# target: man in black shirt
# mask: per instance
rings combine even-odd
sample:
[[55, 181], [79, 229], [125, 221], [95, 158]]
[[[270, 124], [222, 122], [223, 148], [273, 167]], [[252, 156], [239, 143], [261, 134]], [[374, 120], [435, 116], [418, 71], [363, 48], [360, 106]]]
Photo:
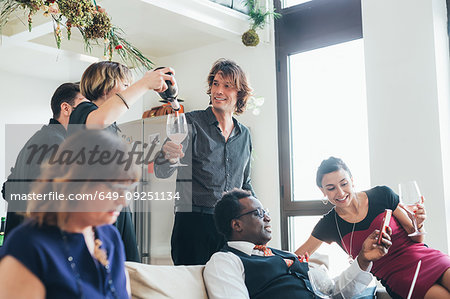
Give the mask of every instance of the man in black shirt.
[[[160, 178], [168, 178], [177, 168], [177, 191], [180, 197], [175, 202], [175, 220], [171, 242], [171, 247], [172, 258], [175, 265], [188, 265], [205, 264], [213, 254], [223, 246], [225, 240], [217, 231], [214, 224], [213, 215], [214, 205], [222, 196], [223, 192], [236, 188], [241, 188], [254, 193], [251, 183], [250, 174], [250, 165], [252, 146], [249, 130], [232, 116], [244, 112], [247, 101], [251, 94], [251, 90], [244, 72], [235, 62], [229, 60], [221, 59], [215, 62], [208, 76], [208, 88], [207, 93], [210, 97], [211, 106], [204, 110], [185, 113], [190, 129], [190, 136], [180, 145], [170, 141], [166, 142], [163, 147], [163, 153], [155, 162], [155, 175]], [[188, 167], [169, 167], [176, 162], [176, 157], [181, 157], [184, 164], [188, 164]]]
[[51, 118], [48, 125], [45, 125], [29, 139], [19, 153], [14, 166], [7, 180], [3, 185], [2, 192], [3, 197], [8, 203], [8, 209], [6, 222], [5, 239], [9, 232], [23, 221], [23, 217], [15, 212], [26, 212], [26, 204], [11, 199], [20, 194], [27, 194], [33, 181], [38, 178], [41, 172], [41, 165], [45, 163], [50, 157], [54, 150], [33, 152], [35, 148], [38, 149], [44, 145], [49, 149], [62, 143], [66, 137], [66, 131], [70, 115], [76, 106], [86, 99], [80, 94], [79, 84], [69, 83], [64, 83], [57, 88], [52, 97], [51, 102], [51, 107], [53, 114], [53, 118]]

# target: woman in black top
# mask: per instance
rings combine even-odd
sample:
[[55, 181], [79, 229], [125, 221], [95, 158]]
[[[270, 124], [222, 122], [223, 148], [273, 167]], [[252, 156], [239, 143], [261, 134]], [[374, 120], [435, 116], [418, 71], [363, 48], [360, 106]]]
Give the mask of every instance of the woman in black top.
[[[82, 76], [80, 84], [81, 93], [89, 100], [79, 104], [71, 114], [69, 124], [74, 125], [85, 125], [89, 128], [97, 129], [102, 128], [106, 128], [116, 134], [118, 129], [114, 122], [121, 116], [150, 89], [161, 92], [167, 89], [166, 79], [170, 81], [174, 84], [173, 76], [165, 74], [169, 72], [174, 74], [174, 70], [169, 67], [146, 72], [140, 80], [131, 85], [133, 79], [131, 71], [125, 66], [117, 62], [103, 61], [91, 65], [86, 69]], [[69, 134], [71, 134], [82, 126], [70, 126], [69, 130]]]
[[[165, 81], [168, 80], [175, 84], [173, 77], [165, 73], [175, 73], [173, 69], [169, 67], [146, 72], [142, 78], [133, 84], [131, 71], [125, 66], [117, 62], [103, 61], [91, 65], [86, 69], [82, 76], [80, 84], [81, 92], [88, 100], [79, 104], [72, 113], [70, 117], [68, 129], [68, 135], [72, 134], [82, 128], [95, 129], [105, 129], [116, 134], [119, 129], [115, 122], [120, 117], [149, 90], [152, 89], [157, 92], [161, 92], [167, 89], [167, 85]], [[120, 214], [115, 224], [120, 233], [125, 246], [126, 260], [140, 262], [140, 258], [137, 248], [135, 232], [129, 207], [126, 207]]]

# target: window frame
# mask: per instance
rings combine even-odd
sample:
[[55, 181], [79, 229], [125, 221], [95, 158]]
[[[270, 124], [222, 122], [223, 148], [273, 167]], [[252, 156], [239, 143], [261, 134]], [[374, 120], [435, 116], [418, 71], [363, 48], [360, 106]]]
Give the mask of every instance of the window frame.
[[276, 57], [278, 134], [279, 166], [280, 197], [281, 243], [283, 250], [289, 250], [289, 217], [294, 216], [321, 215], [326, 213], [333, 207], [329, 203], [325, 205], [318, 199], [314, 199], [306, 201], [293, 201], [292, 159], [291, 122], [289, 79], [289, 56], [295, 54], [362, 38], [362, 23], [361, 0], [315, 0], [282, 9], [282, 0], [274, 0], [274, 5], [277, 11], [283, 16], [275, 21], [275, 53]]

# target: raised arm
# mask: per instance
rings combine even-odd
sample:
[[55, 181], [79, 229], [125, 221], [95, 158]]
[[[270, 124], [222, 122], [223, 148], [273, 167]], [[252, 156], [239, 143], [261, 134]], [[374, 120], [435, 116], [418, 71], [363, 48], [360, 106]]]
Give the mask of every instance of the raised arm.
[[321, 245], [324, 242], [320, 240], [311, 235], [310, 236], [307, 241], [298, 248], [295, 252], [295, 254], [299, 256], [304, 256], [306, 252], [307, 253], [310, 255], [314, 253]]
[[167, 85], [164, 81], [168, 80], [174, 83], [172, 76], [165, 73], [170, 72], [175, 73], [172, 68], [167, 67], [159, 70], [146, 72], [142, 78], [120, 93], [120, 96], [115, 94], [96, 110], [91, 112], [86, 119], [86, 125], [99, 125], [103, 127], [109, 126], [121, 116], [136, 102], [149, 90], [152, 89], [157, 92], [161, 92], [167, 89]]

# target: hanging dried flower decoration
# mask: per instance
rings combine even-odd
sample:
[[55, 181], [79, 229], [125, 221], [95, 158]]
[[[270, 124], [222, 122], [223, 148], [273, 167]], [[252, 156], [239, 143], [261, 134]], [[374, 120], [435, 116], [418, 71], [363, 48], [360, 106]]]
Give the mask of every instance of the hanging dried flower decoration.
[[104, 45], [104, 56], [111, 60], [115, 51], [125, 63], [141, 68], [149, 70], [153, 68], [153, 63], [143, 55], [141, 51], [125, 40], [123, 30], [113, 25], [110, 18], [104, 9], [97, 5], [95, 0], [3, 0], [0, 6], [0, 28], [7, 24], [10, 16], [14, 11], [21, 8], [28, 11], [28, 27], [30, 32], [32, 29], [32, 16], [39, 11], [43, 11], [44, 16], [51, 16], [53, 22], [54, 34], [57, 47], [60, 48], [62, 38], [61, 25], [67, 29], [67, 39], [70, 40], [72, 27], [74, 27], [78, 29], [83, 37], [86, 51], [91, 53], [92, 45]]
[[105, 39], [109, 31], [111, 30], [112, 26], [110, 19], [106, 13], [104, 12], [98, 12], [94, 14], [94, 16], [92, 22], [89, 26], [85, 27], [85, 37], [89, 39]]

